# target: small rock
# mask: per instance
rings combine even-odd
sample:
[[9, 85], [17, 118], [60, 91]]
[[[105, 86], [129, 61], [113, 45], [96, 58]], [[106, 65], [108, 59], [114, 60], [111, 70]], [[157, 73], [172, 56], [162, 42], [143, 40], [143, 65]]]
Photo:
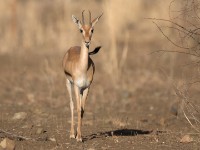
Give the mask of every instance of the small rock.
[[55, 142], [56, 142], [56, 139], [54, 138], [49, 138], [50, 141]]
[[149, 110], [153, 111], [151, 110], [154, 110], [154, 108], [155, 107], [151, 106], [150, 105]]
[[176, 105], [172, 105], [170, 109], [171, 114], [175, 115], [173, 116], [178, 116], [178, 106]]
[[0, 147], [1, 148], [2, 148], [6, 150], [14, 150], [15, 148], [15, 142], [14, 141], [7, 138], [5, 138], [2, 142], [1, 140]]
[[28, 100], [32, 103], [35, 102], [35, 98], [34, 94], [30, 93], [28, 94], [27, 95]]
[[27, 113], [23, 112], [17, 112], [19, 113], [15, 113], [12, 119], [15, 120], [20, 120], [21, 119], [22, 120], [26, 118], [27, 117]]
[[42, 128], [38, 128], [36, 132], [36, 134], [40, 134], [44, 132], [44, 129]]
[[165, 125], [165, 119], [163, 118], [161, 118], [159, 122], [160, 125], [163, 126]]
[[185, 137], [184, 135], [180, 141], [182, 143], [189, 143], [193, 141], [193, 138], [188, 135], [185, 135]]
[[112, 130], [111, 135], [114, 136], [114, 132]]
[[21, 127], [21, 128], [28, 129], [30, 129], [34, 127], [34, 125], [30, 124], [26, 124], [22, 126]]
[[158, 144], [159, 141], [157, 137], [154, 137], [155, 140]]

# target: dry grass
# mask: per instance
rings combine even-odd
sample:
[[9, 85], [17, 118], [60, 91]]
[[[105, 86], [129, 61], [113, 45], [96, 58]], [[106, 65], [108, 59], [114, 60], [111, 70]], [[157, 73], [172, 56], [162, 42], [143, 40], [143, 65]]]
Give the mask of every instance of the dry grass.
[[[38, 54], [55, 53], [59, 53], [59, 55], [63, 55], [66, 50], [73, 45], [80, 45], [80, 39], [81, 37], [77, 31], [76, 27], [71, 20], [71, 15], [73, 14], [80, 18], [82, 10], [91, 10], [93, 18], [103, 12], [104, 14], [97, 26], [96, 26], [91, 49], [102, 44], [103, 48], [97, 57], [97, 63], [103, 62], [107, 66], [102, 68], [104, 73], [110, 76], [114, 73], [115, 75], [111, 81], [115, 86], [117, 88], [124, 83], [127, 65], [131, 63], [138, 64], [145, 69], [147, 63], [155, 64], [157, 62], [151, 60], [151, 56], [147, 54], [151, 51], [156, 49], [156, 47], [160, 47], [163, 42], [159, 33], [148, 20], [143, 19], [149, 17], [168, 18], [168, 5], [170, 1], [161, 2], [157, 0], [153, 2], [149, 2], [145, 0], [126, 1], [118, 0], [87, 1], [55, 0], [51, 2], [47, 0], [38, 1], [30, 0], [26, 1], [20, 0], [8, 0], [6, 1], [1, 1], [0, 4], [1, 9], [4, 13], [0, 14], [0, 24], [2, 28], [0, 30], [0, 53], [3, 54], [5, 53], [12, 54], [13, 52], [25, 54], [31, 52]], [[161, 63], [165, 64], [166, 60], [165, 58]], [[50, 82], [54, 82], [48, 77]], [[49, 83], [52, 89], [52, 83]], [[51, 76], [52, 71], [48, 76]], [[46, 74], [47, 70], [43, 73]]]

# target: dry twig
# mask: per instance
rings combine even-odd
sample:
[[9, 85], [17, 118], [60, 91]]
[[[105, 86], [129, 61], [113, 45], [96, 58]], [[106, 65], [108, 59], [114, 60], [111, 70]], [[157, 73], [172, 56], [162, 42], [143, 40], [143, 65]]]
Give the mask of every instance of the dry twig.
[[28, 141], [48, 141], [50, 140], [46, 137], [32, 138], [24, 136], [19, 135], [6, 131], [2, 129], [0, 129], [0, 137], [3, 138], [7, 137], [8, 138], [14, 140], [25, 141], [23, 140]]

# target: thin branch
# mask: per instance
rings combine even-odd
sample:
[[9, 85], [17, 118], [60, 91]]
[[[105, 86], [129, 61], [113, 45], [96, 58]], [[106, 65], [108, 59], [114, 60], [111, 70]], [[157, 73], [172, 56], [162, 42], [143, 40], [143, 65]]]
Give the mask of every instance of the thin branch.
[[[183, 26], [182, 26], [179, 24], [170, 20], [165, 19], [151, 18], [145, 18], [143, 19], [154, 20], [160, 21], [169, 22], [181, 28], [190, 33], [193, 33], [191, 32], [193, 31], [189, 30]], [[196, 34], [195, 32], [194, 34]], [[198, 33], [197, 35], [199, 35]]]
[[178, 45], [169, 38], [162, 30], [158, 25], [159, 24], [156, 24], [153, 20], [153, 22], [157, 27], [159, 30], [167, 39], [169, 41], [174, 45], [177, 47], [185, 49], [189, 49], [191, 48], [185, 47], [183, 47]]
[[194, 32], [190, 33], [186, 33], [186, 31], [184, 30], [180, 30], [179, 28], [166, 26], [168, 28], [170, 28], [178, 31], [184, 34], [185, 34], [185, 36], [181, 38], [185, 39], [186, 37], [190, 37], [195, 41], [198, 43], [197, 45], [190, 48], [191, 49], [197, 47], [199, 44], [199, 41], [194, 37], [193, 36]]
[[187, 116], [184, 110], [182, 109], [184, 115], [187, 120], [192, 127], [193, 128], [198, 132], [200, 132], [191, 122], [189, 118]]
[[196, 9], [197, 8], [198, 10], [197, 6], [198, 8], [198, 5], [195, 5], [195, 1], [193, 0], [193, 4], [194, 2], [193, 6], [194, 12], [197, 18], [200, 19], [200, 18]]
[[22, 141], [24, 140], [29, 141], [48, 141], [50, 140], [46, 137], [32, 138], [19, 135], [6, 131], [2, 129], [0, 129], [0, 133], [4, 134], [2, 135], [0, 135], [1, 138], [7, 137], [11, 139]]
[[197, 55], [187, 52], [182, 52], [170, 50], [159, 50], [155, 51], [148, 54], [160, 53], [158, 52], [164, 52], [177, 53], [188, 55], [195, 56], [196, 57], [200, 57], [199, 55]]

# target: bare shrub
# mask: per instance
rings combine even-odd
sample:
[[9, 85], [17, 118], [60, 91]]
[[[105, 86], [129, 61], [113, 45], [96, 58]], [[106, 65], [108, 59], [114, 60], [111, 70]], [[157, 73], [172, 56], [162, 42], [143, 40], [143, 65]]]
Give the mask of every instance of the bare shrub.
[[[179, 100], [179, 108], [182, 115], [186, 118], [189, 123], [196, 131], [200, 132], [200, 122], [199, 118], [200, 114], [200, 109], [198, 101], [196, 98], [194, 98], [198, 91], [197, 87], [199, 86], [199, 77], [200, 47], [199, 35], [200, 35], [199, 27], [198, 26], [200, 22], [200, 0], [174, 0], [170, 2], [169, 11], [169, 19], [151, 18], [147, 19], [151, 19], [158, 29], [162, 34], [172, 45], [171, 49], [161, 49], [155, 52], [165, 53], [167, 52], [171, 53], [176, 54], [176, 57], [183, 55], [187, 56], [188, 61], [180, 71], [182, 72], [182, 83], [179, 85], [180, 81], [175, 80], [171, 78], [173, 86], [171, 86], [177, 96]], [[172, 32], [168, 34], [167, 30]]]

